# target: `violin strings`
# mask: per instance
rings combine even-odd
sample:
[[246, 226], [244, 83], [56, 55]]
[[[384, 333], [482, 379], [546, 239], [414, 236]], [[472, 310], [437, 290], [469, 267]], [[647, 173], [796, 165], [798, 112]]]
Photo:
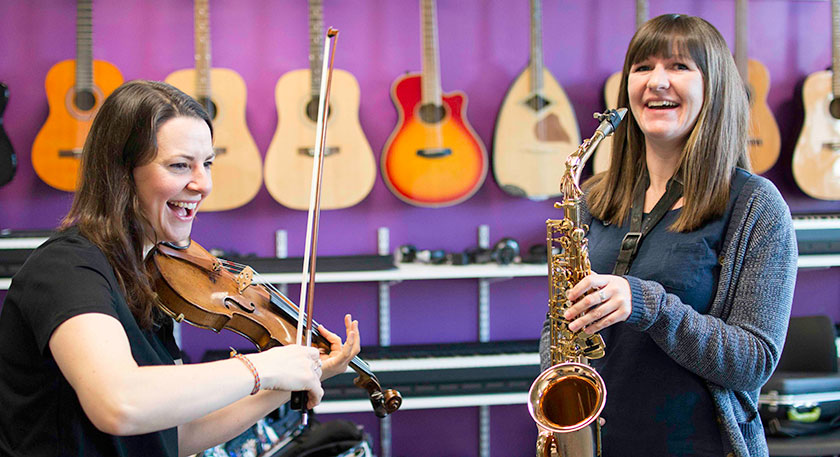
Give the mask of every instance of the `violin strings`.
[[[254, 276], [255, 282], [257, 282], [264, 286], [269, 292], [277, 296], [286, 297], [279, 290], [259, 273], [254, 270]], [[219, 258], [219, 260], [222, 266], [229, 272], [236, 274], [240, 273], [249, 266], [247, 265]], [[317, 329], [318, 323], [313, 320], [313, 333], [318, 334]], [[297, 315], [290, 309], [284, 309], [285, 312]], [[304, 319], [308, 318], [304, 313]]]
[[[269, 292], [279, 296], [286, 297], [279, 290], [259, 273], [254, 270], [254, 276], [255, 282], [257, 282], [264, 286]], [[235, 274], [241, 273], [248, 265], [243, 264], [219, 258], [221, 265], [229, 272]], [[369, 374], [372, 374], [368, 363], [357, 356], [353, 358], [353, 362], [360, 366], [362, 370]], [[317, 330], [318, 322], [313, 320], [313, 326], [312, 330], [314, 335], [320, 336], [320, 332]], [[291, 315], [298, 316], [290, 309], [286, 309], [285, 312]], [[304, 319], [309, 318], [304, 312]]]

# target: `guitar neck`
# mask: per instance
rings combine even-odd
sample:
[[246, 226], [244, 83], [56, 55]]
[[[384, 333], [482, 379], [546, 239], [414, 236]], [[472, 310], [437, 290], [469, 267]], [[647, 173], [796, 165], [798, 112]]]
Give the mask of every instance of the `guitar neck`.
[[92, 49], [92, 0], [77, 0], [76, 42], [75, 88], [77, 92], [89, 92], [93, 90]]
[[736, 23], [735, 50], [735, 55], [734, 55], [736, 66], [741, 77], [744, 82], [748, 81], [747, 69], [748, 65], [747, 60], [748, 35], [747, 30], [747, 21], [748, 9], [747, 0], [737, 0], [735, 13]]
[[832, 92], [835, 99], [840, 98], [840, 0], [831, 0], [832, 20]]
[[649, 14], [649, 6], [647, 0], [636, 0], [636, 31], [648, 20]]
[[309, 57], [311, 81], [311, 96], [313, 100], [319, 97], [321, 82], [321, 74], [323, 62], [324, 35], [323, 14], [323, 7], [322, 0], [309, 0], [309, 28], [310, 50]]
[[543, 87], [543, 65], [542, 42], [541, 19], [541, 0], [531, 0], [530, 54], [529, 64], [530, 68], [530, 76], [531, 92], [534, 93], [541, 91]]
[[421, 0], [421, 8], [423, 52], [422, 71], [422, 101], [423, 105], [427, 105], [431, 104], [437, 106], [442, 105], [442, 91], [440, 82], [439, 63], [439, 55], [437, 31], [436, 9], [435, 0]]
[[201, 100], [210, 98], [211, 90], [210, 78], [211, 60], [210, 34], [209, 27], [209, 9], [208, 0], [194, 0], [194, 30], [195, 52], [196, 88], [196, 97]]

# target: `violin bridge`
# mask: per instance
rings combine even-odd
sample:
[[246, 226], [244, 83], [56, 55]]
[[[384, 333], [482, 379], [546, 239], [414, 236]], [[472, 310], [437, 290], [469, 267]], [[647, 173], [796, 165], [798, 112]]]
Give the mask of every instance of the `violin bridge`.
[[249, 266], [247, 266], [237, 275], [236, 280], [240, 294], [253, 283], [254, 270]]

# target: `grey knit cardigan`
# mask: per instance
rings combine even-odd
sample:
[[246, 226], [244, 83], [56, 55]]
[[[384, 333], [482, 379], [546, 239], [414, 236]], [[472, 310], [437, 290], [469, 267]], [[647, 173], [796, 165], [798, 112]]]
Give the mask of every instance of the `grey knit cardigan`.
[[[720, 255], [721, 269], [716, 294], [707, 314], [701, 314], [672, 294], [668, 294], [659, 283], [626, 276], [632, 291], [632, 311], [626, 322], [620, 324], [648, 334], [664, 352], [680, 365], [705, 380], [714, 402], [723, 440], [737, 457], [767, 456], [768, 450], [757, 408], [759, 390], [773, 372], [782, 351], [792, 304], [797, 267], [797, 247], [789, 209], [779, 192], [769, 180], [753, 174], [747, 180], [736, 200], [728, 227], [725, 234]], [[548, 331], [544, 324], [540, 345], [542, 368], [548, 368]], [[592, 216], [583, 208], [582, 220], [588, 224]]]

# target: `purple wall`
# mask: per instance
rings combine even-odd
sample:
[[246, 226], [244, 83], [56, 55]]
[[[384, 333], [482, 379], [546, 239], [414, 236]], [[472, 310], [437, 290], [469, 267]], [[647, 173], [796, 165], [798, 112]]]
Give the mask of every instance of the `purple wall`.
[[[72, 195], [50, 188], [35, 176], [30, 159], [31, 145], [48, 112], [43, 83], [47, 71], [55, 62], [74, 57], [75, 2], [68, 0], [6, 0], [0, 3], [0, 79], [10, 86], [11, 99], [4, 117], [5, 127], [19, 156], [18, 176], [0, 191], [0, 229], [53, 228], [67, 211]], [[476, 226], [489, 224], [492, 242], [509, 235], [526, 247], [543, 241], [545, 219], [557, 215], [549, 202], [531, 202], [506, 196], [490, 175], [481, 190], [465, 203], [445, 209], [423, 209], [410, 206], [393, 197], [379, 177], [371, 194], [356, 207], [323, 213], [319, 251], [323, 255], [375, 253], [377, 227], [390, 227], [392, 248], [405, 243], [457, 251], [476, 245]], [[527, 0], [438, 0], [443, 91], [462, 90], [469, 96], [468, 118], [489, 149], [496, 115], [508, 86], [528, 61], [529, 6]], [[830, 65], [830, 7], [827, 1], [750, 1], [750, 55], [766, 64], [773, 79], [768, 101], [782, 132], [782, 153], [777, 165], [765, 175], [776, 183], [794, 212], [840, 212], [840, 202], [817, 201], [806, 196], [794, 184], [790, 167], [792, 151], [803, 119], [800, 91], [803, 78]], [[263, 155], [278, 122], [273, 94], [276, 80], [287, 71], [308, 67], [307, 3], [303, 0], [211, 1], [213, 65], [235, 69], [248, 84], [247, 122]], [[419, 10], [416, 0], [326, 0], [325, 23], [341, 29], [335, 65], [356, 75], [362, 89], [360, 120], [377, 158], [398, 117], [389, 97], [390, 84], [400, 73], [421, 69]], [[627, 0], [543, 0], [545, 65], [565, 87], [585, 137], [596, 128], [590, 113], [602, 109], [602, 86], [607, 76], [619, 69], [634, 26], [634, 2]], [[94, 57], [114, 63], [126, 78], [164, 79], [172, 71], [193, 65], [192, 1], [125, 0], [96, 2], [94, 13]], [[477, 340], [477, 285], [475, 280], [409, 281], [392, 287], [392, 344], [473, 341]], [[201, 214], [193, 235], [203, 245], [268, 256], [274, 253], [274, 230], [288, 229], [290, 256], [302, 255], [306, 213], [280, 207], [263, 188], [254, 201], [235, 211]], [[477, 455], [478, 410], [474, 408], [439, 411], [405, 411], [394, 416], [394, 455]], [[536, 338], [545, 310], [546, 286], [543, 280], [532, 278], [494, 283], [491, 288], [491, 339]], [[376, 344], [376, 284], [320, 285], [318, 319], [334, 330], [340, 327], [342, 313], [351, 311], [360, 321], [364, 345]], [[840, 323], [840, 268], [799, 272], [793, 312], [797, 315], [824, 313]], [[492, 407], [493, 455], [533, 455], [534, 427], [523, 406]], [[650, 13], [680, 12], [706, 17], [731, 44], [734, 39], [734, 0], [651, 0]], [[223, 348], [237, 341], [235, 336], [216, 337], [204, 331], [184, 329], [184, 349], [196, 360], [208, 348]], [[371, 413], [349, 415], [376, 436], [379, 431]]]

